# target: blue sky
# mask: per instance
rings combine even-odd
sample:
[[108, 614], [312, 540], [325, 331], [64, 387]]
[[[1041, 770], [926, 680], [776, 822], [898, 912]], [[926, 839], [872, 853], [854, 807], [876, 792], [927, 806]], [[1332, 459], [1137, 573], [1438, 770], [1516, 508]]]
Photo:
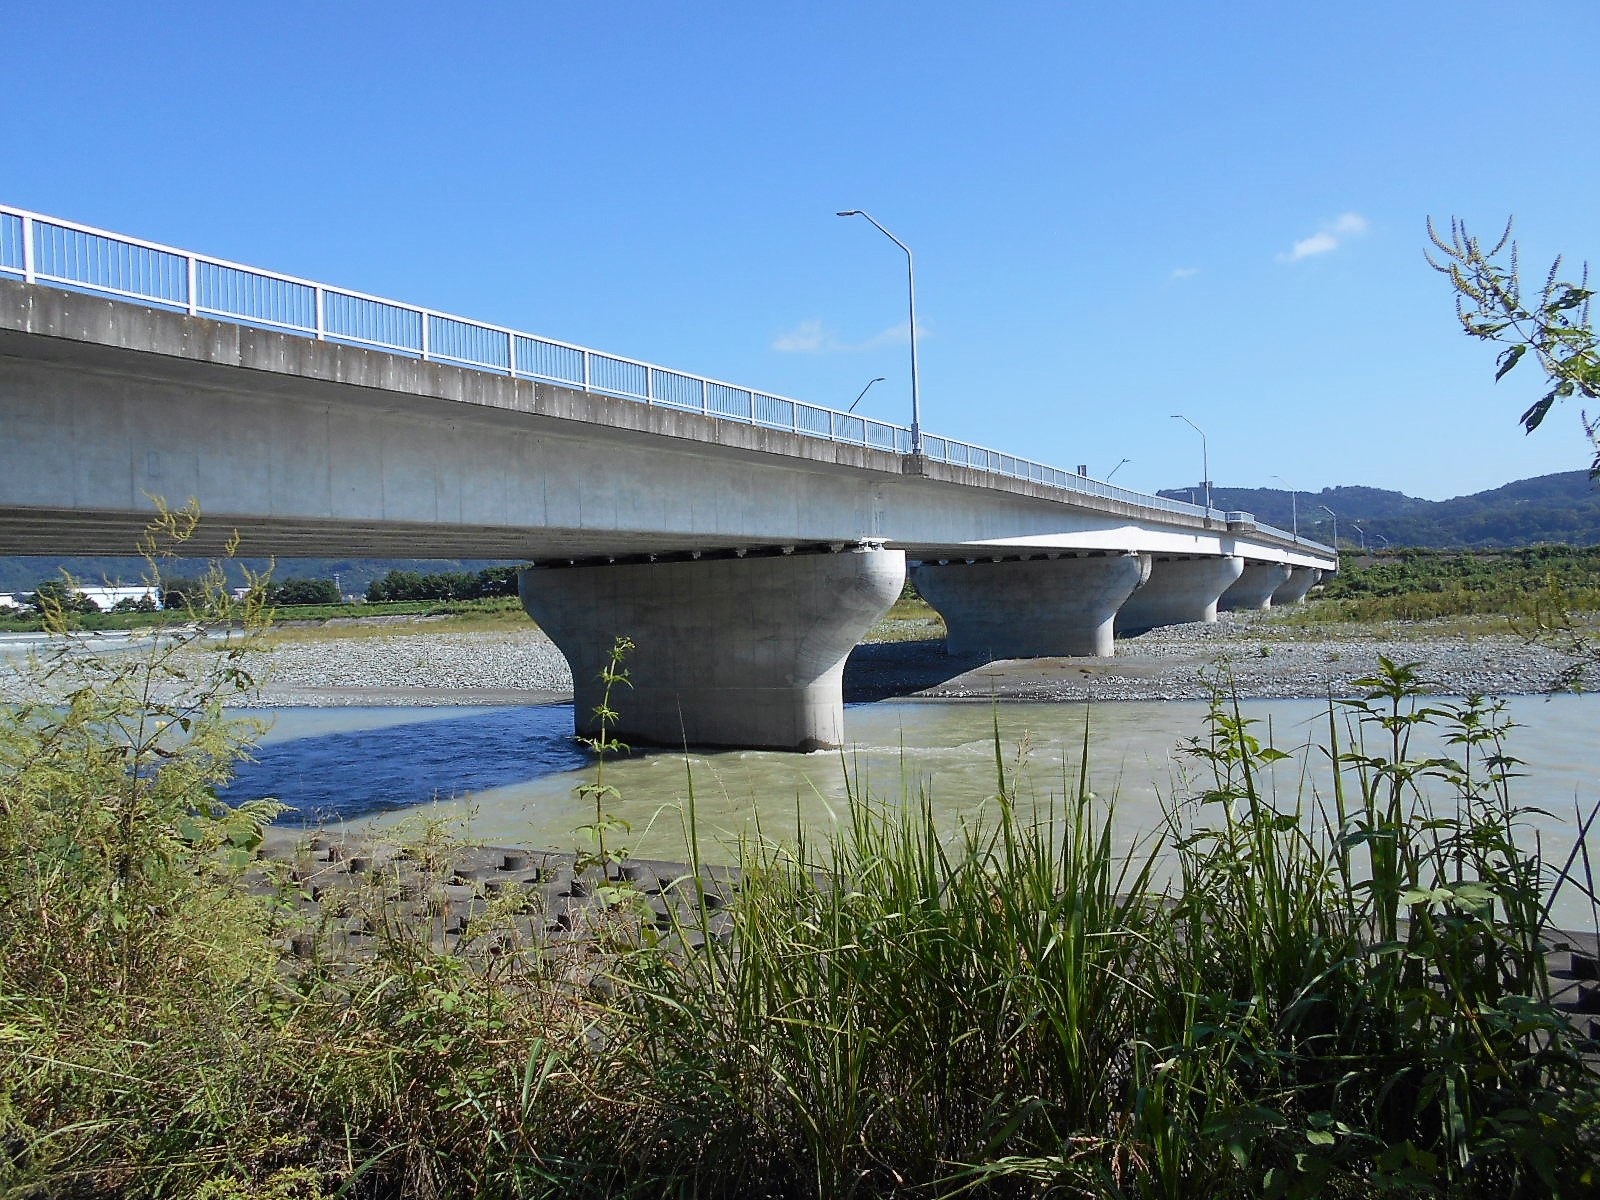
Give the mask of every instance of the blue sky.
[[1593, 153], [1600, 6], [1587, 3], [1041, 3], [596, 4], [9, 2], [6, 121], [0, 122], [1, 202], [843, 408], [877, 375], [861, 411], [909, 419], [904, 256], [868, 224], [834, 211], [864, 208], [915, 250], [924, 428], [1102, 476], [1127, 457], [1115, 481], [1151, 490], [1198, 479], [1200, 440], [1173, 412], [1205, 428], [1218, 486], [1370, 484], [1437, 499], [1589, 463], [1576, 410], [1560, 412], [1528, 439], [1515, 422], [1540, 383], [1528, 366], [1493, 385], [1493, 351], [1458, 332], [1447, 284], [1424, 264], [1424, 218], [1460, 215], [1488, 235], [1514, 212], [1529, 276], [1540, 279], [1552, 255], [1600, 256], [1600, 157]]

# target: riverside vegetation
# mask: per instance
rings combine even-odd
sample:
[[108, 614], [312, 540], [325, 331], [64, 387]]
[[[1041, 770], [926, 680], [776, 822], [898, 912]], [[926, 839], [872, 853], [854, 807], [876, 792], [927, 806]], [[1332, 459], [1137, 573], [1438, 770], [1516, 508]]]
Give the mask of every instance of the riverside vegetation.
[[[205, 604], [246, 624], [173, 699], [161, 684], [195, 668], [162, 642], [143, 657], [65, 651], [42, 662], [0, 721], [0, 1161], [0, 1195], [295, 1200], [345, 1196], [1572, 1196], [1600, 1187], [1600, 1085], [1591, 1050], [1549, 1001], [1544, 959], [1551, 888], [1592, 887], [1529, 849], [1501, 710], [1479, 699], [1439, 704], [1405, 665], [1382, 661], [1352, 703], [1330, 711], [1324, 752], [1338, 767], [1330, 794], [1274, 791], [1284, 757], [1219, 693], [1163, 827], [1130, 856], [1113, 851], [1114, 802], [1094, 795], [1087, 735], [1079, 772], [1041, 796], [995, 738], [995, 794], [957, 831], [936, 829], [925, 796], [853, 794], [836, 836], [791, 850], [745, 844], [729, 938], [652, 930], [619, 883], [609, 915], [589, 936], [543, 947], [518, 940], [513, 899], [491, 901], [449, 954], [417, 923], [386, 919], [381, 881], [367, 899], [376, 951], [347, 961], [293, 960], [296, 879], [245, 889], [272, 805], [222, 806], [213, 791], [258, 731], [222, 709], [228, 694], [247, 689], [255, 612], [210, 587]], [[1424, 724], [1446, 730], [1451, 756], [1419, 761], [1409, 743]], [[407, 850], [417, 864], [443, 861], [447, 832], [430, 827]], [[193, 514], [165, 514], [159, 534], [182, 541]], [[1158, 856], [1175, 856], [1177, 886], [1153, 886]], [[699, 864], [691, 779], [684, 857]], [[710, 926], [705, 893], [683, 922]], [[601, 867], [626, 853], [597, 845]]]

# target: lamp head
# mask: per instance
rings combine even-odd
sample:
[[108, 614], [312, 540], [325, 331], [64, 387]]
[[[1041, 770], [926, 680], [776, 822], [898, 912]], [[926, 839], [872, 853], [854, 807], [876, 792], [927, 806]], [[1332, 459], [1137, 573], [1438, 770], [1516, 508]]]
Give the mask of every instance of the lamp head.
[[846, 217], [860, 215], [860, 210], [848, 210], [846, 211], [840, 211], [836, 213], [837, 216]]

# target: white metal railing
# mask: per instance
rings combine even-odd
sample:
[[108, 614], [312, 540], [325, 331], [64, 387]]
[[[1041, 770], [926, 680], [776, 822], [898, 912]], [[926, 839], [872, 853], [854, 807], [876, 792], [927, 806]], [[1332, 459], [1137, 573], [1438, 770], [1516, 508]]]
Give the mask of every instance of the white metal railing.
[[[909, 428], [387, 299], [243, 265], [0, 204], [0, 274], [170, 308], [188, 313], [527, 379], [557, 383], [653, 405], [701, 413], [716, 418], [903, 454], [912, 448]], [[992, 449], [924, 433], [924, 454], [929, 460], [1053, 486], [1077, 494], [1117, 500], [1151, 510], [1200, 517], [1209, 516], [1204, 507], [1120, 487]]]

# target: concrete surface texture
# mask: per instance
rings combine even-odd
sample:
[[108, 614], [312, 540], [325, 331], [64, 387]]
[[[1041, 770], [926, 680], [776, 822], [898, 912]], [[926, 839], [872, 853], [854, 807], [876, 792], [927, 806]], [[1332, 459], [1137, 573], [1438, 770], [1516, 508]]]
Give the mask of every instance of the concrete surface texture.
[[1077, 551], [1244, 555], [1253, 560], [1325, 565], [1327, 553], [1275, 533], [1119, 496], [1103, 496], [632, 400], [0, 279], [0, 553], [127, 553], [151, 512], [147, 492], [178, 503], [193, 495], [210, 518], [193, 549], [210, 554], [237, 528], [246, 554], [523, 559], [537, 561], [875, 539], [920, 559]]
[[1281, 607], [1301, 602], [1312, 587], [1321, 579], [1322, 572], [1314, 568], [1306, 567], [1293, 567], [1289, 578], [1272, 593], [1271, 606]]
[[920, 595], [943, 616], [947, 630], [947, 651], [953, 655], [982, 655], [992, 659], [1055, 656], [1109, 656], [1113, 654], [1113, 621], [1120, 606], [1149, 576], [1150, 559], [1137, 553], [1106, 556], [1000, 561], [925, 563], [912, 567], [912, 579]]
[[1209, 558], [1154, 558], [1148, 580], [1124, 603], [1116, 615], [1115, 630], [1117, 634], [1135, 634], [1162, 626], [1194, 622], [1215, 622], [1219, 597], [1242, 575], [1246, 560], [1237, 556]]
[[1227, 611], [1265, 610], [1271, 607], [1276, 591], [1291, 579], [1291, 567], [1287, 564], [1275, 563], [1247, 562], [1239, 578], [1224, 591], [1218, 602], [1219, 610]]
[[520, 574], [523, 606], [566, 657], [572, 669], [576, 726], [581, 734], [596, 731], [605, 686], [601, 679], [616, 637], [629, 637], [635, 646], [622, 665], [630, 679], [612, 690], [609, 707], [620, 715], [613, 731], [622, 741], [665, 745], [732, 746], [810, 750], [837, 746], [843, 741], [842, 671], [850, 651], [898, 597], [906, 575], [904, 554], [863, 543], [840, 552], [530, 569]]

